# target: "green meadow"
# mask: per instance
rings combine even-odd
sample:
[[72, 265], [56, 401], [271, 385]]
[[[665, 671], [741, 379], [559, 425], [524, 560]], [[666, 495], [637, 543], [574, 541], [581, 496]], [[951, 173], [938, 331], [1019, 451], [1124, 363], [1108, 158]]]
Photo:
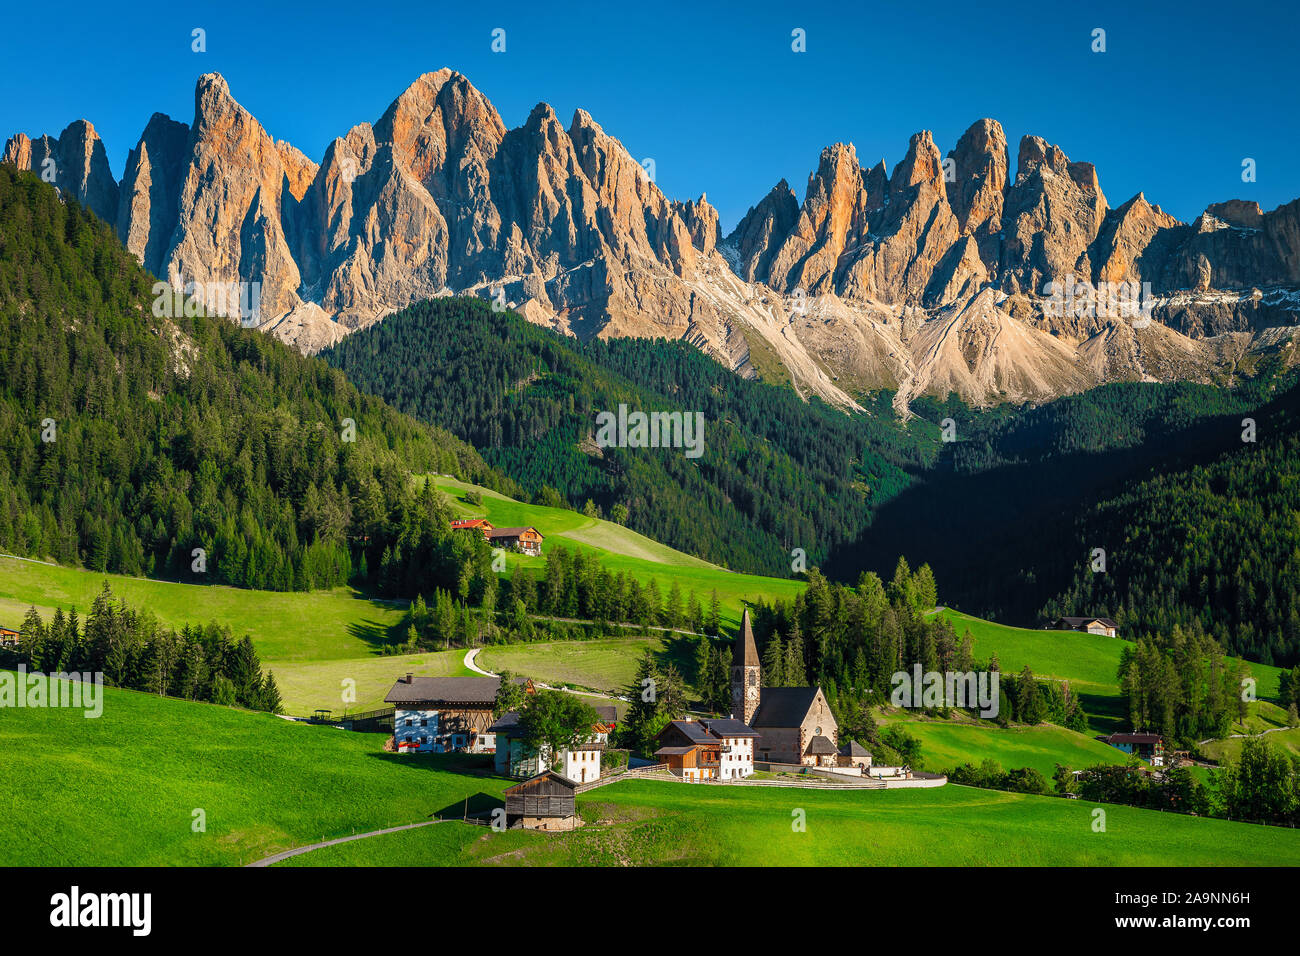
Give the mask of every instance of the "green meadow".
[[1033, 767], [1049, 780], [1058, 763], [1076, 770], [1100, 764], [1126, 765], [1129, 758], [1124, 753], [1087, 735], [1051, 724], [1002, 728], [990, 721], [920, 719], [892, 716], [885, 719], [886, 724], [899, 726], [921, 741], [924, 769], [935, 771], [950, 770], [966, 762], [977, 766], [984, 760], [993, 759], [1005, 769]]
[[1300, 862], [1300, 832], [1106, 805], [1106, 832], [1094, 832], [1092, 803], [949, 786], [931, 790], [842, 791], [734, 786], [705, 786], [653, 781], [627, 781], [602, 788], [577, 798], [584, 826], [572, 833], [544, 834], [519, 830], [498, 833], [459, 824], [445, 824], [348, 843], [304, 854], [279, 864], [296, 866], [447, 865], [684, 866], [1211, 866], [1294, 865]]
[[[409, 673], [419, 676], [472, 676], [474, 672], [464, 666], [465, 650], [454, 650], [304, 663], [270, 662], [280, 690], [285, 714], [308, 716], [318, 708], [330, 709], [335, 715], [365, 712], [385, 707], [384, 699], [397, 678]], [[345, 697], [347, 691], [352, 699]]]
[[[1015, 673], [1028, 665], [1037, 677], [1067, 680], [1078, 695], [1094, 732], [1105, 734], [1124, 729], [1125, 703], [1120, 696], [1117, 673], [1123, 648], [1134, 646], [1127, 640], [1077, 632], [1016, 628], [981, 619], [949, 609], [938, 612], [952, 623], [959, 637], [969, 630], [972, 636], [976, 658], [987, 658], [996, 653], [1002, 672]], [[1281, 669], [1247, 661], [1250, 675], [1257, 681], [1257, 691], [1261, 699], [1277, 695]]]
[[397, 626], [407, 605], [369, 599], [353, 588], [300, 592], [255, 591], [218, 585], [195, 585], [99, 573], [80, 569], [0, 557], [0, 622], [16, 628], [29, 607], [34, 605], [48, 618], [55, 608], [77, 607], [83, 617], [106, 580], [115, 596], [153, 613], [162, 623], [178, 628], [185, 624], [215, 622], [229, 627], [237, 637], [250, 633], [263, 660], [279, 662], [314, 661], [355, 658], [374, 652], [388, 640], [389, 629]]
[[[508, 782], [493, 775], [486, 757], [386, 755], [382, 735], [350, 733], [237, 710], [107, 688], [102, 716], [91, 720], [72, 710], [8, 710], [0, 718], [0, 753], [5, 754], [6, 826], [0, 829], [0, 865], [238, 865], [309, 843], [458, 813], [468, 799], [474, 808], [494, 804]], [[1300, 862], [1300, 832], [1107, 806], [1107, 831], [1092, 832], [1092, 806], [1082, 802], [952, 787], [911, 791], [829, 791], [628, 781], [578, 797], [586, 826], [570, 834], [503, 832], [451, 822], [322, 849], [288, 861], [292, 865], [438, 864], [719, 865], [1295, 865]], [[802, 816], [805, 832], [791, 827]]]
[[[455, 756], [384, 754], [384, 735], [342, 731], [214, 705], [171, 700], [131, 691], [105, 689], [104, 713], [98, 719], [85, 719], [80, 711], [15, 709], [0, 712], [0, 751], [4, 756], [5, 825], [0, 828], [0, 865], [236, 865], [325, 838], [423, 820], [480, 792], [496, 796], [507, 783], [490, 775], [490, 759]], [[195, 832], [196, 810], [202, 811], [206, 830]]]
[[[693, 590], [705, 608], [714, 590], [718, 591], [724, 627], [738, 627], [742, 605], [760, 598], [790, 600], [804, 588], [802, 581], [733, 572], [671, 548], [610, 521], [588, 517], [578, 512], [519, 502], [490, 490], [437, 475], [431, 476], [437, 488], [447, 495], [458, 517], [485, 517], [498, 527], [532, 525], [545, 536], [543, 550], [556, 544], [595, 553], [612, 573], [622, 571], [644, 585], [654, 579], [664, 595], [676, 580], [685, 599]], [[519, 567], [543, 569], [545, 558], [508, 554], [507, 563], [511, 573]], [[482, 495], [482, 507], [472, 504], [465, 497], [471, 491]]]
[[699, 639], [683, 635], [666, 639], [630, 637], [619, 639], [488, 646], [480, 651], [476, 660], [478, 666], [495, 673], [505, 669], [554, 686], [568, 686], [576, 689], [619, 694], [633, 681], [639, 660], [649, 649], [662, 664], [673, 663], [689, 682], [694, 669], [693, 655]]

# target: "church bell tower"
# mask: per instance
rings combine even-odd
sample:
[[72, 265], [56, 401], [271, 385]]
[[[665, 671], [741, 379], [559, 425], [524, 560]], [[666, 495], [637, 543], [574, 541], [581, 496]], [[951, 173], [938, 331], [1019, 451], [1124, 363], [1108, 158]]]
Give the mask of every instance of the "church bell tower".
[[733, 651], [733, 659], [731, 668], [732, 688], [732, 716], [748, 724], [759, 706], [761, 677], [759, 657], [753, 635], [748, 608], [743, 611], [741, 626]]

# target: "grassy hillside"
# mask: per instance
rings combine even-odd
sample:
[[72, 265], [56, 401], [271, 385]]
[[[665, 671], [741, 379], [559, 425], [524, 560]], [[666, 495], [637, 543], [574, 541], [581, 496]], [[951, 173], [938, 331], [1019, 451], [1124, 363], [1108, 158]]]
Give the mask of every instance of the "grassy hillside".
[[116, 596], [153, 613], [162, 623], [172, 626], [213, 621], [230, 627], [236, 635], [250, 634], [264, 660], [300, 662], [356, 658], [375, 650], [387, 640], [389, 628], [396, 626], [406, 605], [369, 599], [354, 589], [345, 587], [309, 592], [279, 592], [248, 590], [216, 585], [194, 585], [108, 574], [0, 557], [0, 621], [16, 628], [28, 607], [34, 605], [45, 614], [57, 607], [86, 611], [106, 580]]
[[[737, 627], [742, 605], [760, 598], [790, 600], [805, 587], [802, 581], [733, 572], [678, 551], [613, 522], [588, 517], [575, 511], [520, 502], [494, 491], [435, 474], [434, 485], [451, 498], [451, 507], [462, 517], [486, 517], [497, 527], [533, 525], [546, 536], [544, 548], [557, 545], [592, 552], [612, 573], [624, 572], [644, 585], [656, 580], [664, 594], [675, 580], [686, 597], [692, 590], [706, 607], [712, 591], [717, 590], [722, 607], [723, 626]], [[508, 568], [543, 569], [545, 558], [507, 554]], [[482, 507], [470, 503], [465, 497], [469, 491], [482, 494]]]
[[[1119, 696], [1117, 670], [1123, 648], [1133, 644], [1122, 639], [1080, 633], [1010, 627], [944, 608], [940, 613], [951, 621], [959, 636], [968, 629], [973, 637], [975, 657], [985, 659], [996, 653], [1003, 672], [1017, 672], [1027, 664], [1037, 677], [1069, 680], [1072, 688], [1080, 697], [1091, 726], [1097, 733], [1109, 733], [1120, 729], [1126, 713], [1125, 703]], [[1247, 661], [1248, 669], [1257, 682], [1257, 692], [1262, 699], [1277, 695], [1281, 669]]]
[[[0, 829], [0, 865], [234, 865], [326, 838], [423, 820], [460, 807], [465, 799], [497, 800], [506, 782], [488, 774], [484, 758], [396, 756], [380, 752], [382, 737], [295, 724], [269, 716], [109, 689], [102, 717], [91, 720], [69, 710], [12, 710], [0, 723], [7, 787], [6, 826]], [[707, 787], [630, 781], [579, 798], [580, 810], [590, 825], [572, 834], [504, 833], [450, 823], [315, 852], [294, 861], [301, 864], [488, 864], [959, 865], [1036, 864], [1085, 865], [1294, 865], [1300, 862], [1300, 833], [1109, 806], [1105, 835], [1091, 831], [1091, 807], [1085, 803], [949, 787], [934, 791], [828, 791]], [[807, 813], [807, 832], [793, 833], [790, 813], [797, 808]], [[196, 809], [206, 813], [206, 832], [193, 831]]]
[[617, 638], [609, 640], [500, 645], [486, 648], [479, 653], [476, 661], [480, 667], [496, 672], [506, 669], [552, 685], [564, 685], [586, 690], [620, 693], [634, 678], [638, 661], [648, 648], [663, 664], [672, 663], [686, 676], [688, 683], [694, 667], [693, 656], [698, 639], [683, 635], [669, 638]]
[[1049, 779], [1058, 762], [1076, 770], [1099, 764], [1127, 764], [1127, 755], [1087, 735], [1049, 724], [1026, 727], [1001, 728], [989, 721], [952, 721], [921, 719], [893, 716], [885, 721], [890, 724], [896, 724], [921, 741], [924, 766], [927, 770], [949, 770], [967, 762], [977, 766], [984, 760], [995, 760], [1005, 769], [1032, 767]]
[[[1092, 832], [1093, 806], [1084, 802], [948, 786], [941, 789], [843, 792], [749, 787], [708, 787], [646, 781], [621, 783], [579, 797], [579, 811], [588, 825], [570, 834], [548, 834], [514, 831], [496, 834], [458, 825], [442, 825], [359, 841], [295, 857], [285, 865], [483, 865], [945, 866], [1048, 865], [1087, 866], [1212, 866], [1294, 865], [1300, 862], [1300, 832], [1107, 805], [1105, 833]], [[806, 832], [792, 831], [792, 811], [806, 812]]]
[[[382, 753], [381, 735], [349, 733], [216, 706], [163, 699], [136, 692], [106, 689], [104, 712], [98, 719], [85, 719], [79, 711], [14, 709], [0, 719], [0, 752], [5, 753], [6, 824], [0, 828], [0, 865], [237, 865], [290, 847], [345, 833], [417, 821], [477, 793], [499, 794], [504, 782], [489, 777], [450, 772], [452, 768], [483, 767], [483, 758], [401, 756]], [[206, 833], [191, 830], [194, 809], [206, 811]]]

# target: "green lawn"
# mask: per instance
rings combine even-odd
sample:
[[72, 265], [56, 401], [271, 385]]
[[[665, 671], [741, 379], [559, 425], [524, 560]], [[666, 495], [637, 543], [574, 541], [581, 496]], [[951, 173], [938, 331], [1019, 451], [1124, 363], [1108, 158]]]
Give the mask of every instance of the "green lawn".
[[230, 627], [236, 638], [250, 633], [263, 659], [279, 663], [350, 659], [377, 652], [401, 618], [406, 604], [370, 600], [348, 587], [310, 592], [279, 592], [247, 590], [215, 585], [192, 585], [92, 572], [78, 569], [0, 557], [0, 622], [16, 628], [29, 606], [35, 605], [48, 620], [54, 609], [77, 607], [83, 617], [106, 580], [115, 596], [154, 614], [160, 621], [172, 627], [213, 621]]
[[[6, 826], [0, 828], [0, 865], [238, 865], [294, 846], [455, 813], [468, 798], [477, 807], [499, 799], [506, 782], [491, 775], [487, 758], [389, 755], [381, 752], [383, 737], [292, 723], [265, 715], [108, 689], [102, 717], [91, 720], [72, 710], [9, 710], [0, 719], [0, 753], [4, 753]], [[1300, 864], [1300, 832], [1107, 806], [1107, 833], [1093, 833], [1090, 804], [951, 787], [921, 791], [835, 791], [701, 786], [627, 781], [579, 797], [580, 810], [589, 825], [570, 835], [502, 832], [449, 823], [320, 850], [296, 859], [294, 864], [417, 864], [990, 865], [1203, 865]], [[794, 810], [806, 813], [806, 833], [790, 829]], [[194, 832], [195, 809], [205, 812], [206, 831]]]
[[630, 638], [538, 644], [496, 645], [482, 649], [476, 660], [480, 667], [495, 672], [506, 669], [551, 685], [568, 685], [578, 689], [619, 693], [633, 680], [640, 659], [649, 648], [662, 663], [674, 663], [689, 683], [694, 671], [693, 657], [698, 638], [681, 636], [668, 639], [656, 638]]
[[[704, 786], [629, 780], [578, 797], [579, 811], [588, 825], [572, 833], [494, 832], [458, 824], [446, 824], [358, 841], [306, 854], [284, 863], [295, 866], [472, 865], [950, 866], [1041, 865], [1097, 866], [1300, 865], [1300, 832], [1107, 805], [1105, 833], [1093, 832], [1093, 804], [949, 786], [933, 790], [841, 791]], [[806, 831], [792, 830], [793, 813], [804, 811]]]
[[[329, 709], [335, 714], [364, 712], [384, 707], [384, 698], [397, 678], [411, 672], [418, 676], [472, 676], [474, 672], [463, 666], [465, 650], [426, 652], [409, 655], [377, 656], [345, 660], [332, 660], [313, 663], [292, 662], [288, 663], [274, 662], [270, 665], [281, 693], [285, 713], [308, 717], [317, 708]], [[355, 692], [355, 702], [344, 701], [345, 681], [355, 682], [345, 686]]]
[[[1119, 693], [1117, 673], [1122, 649], [1133, 644], [1122, 639], [1076, 632], [1017, 628], [991, 622], [949, 609], [939, 612], [951, 622], [960, 638], [969, 629], [977, 659], [997, 654], [1002, 672], [1017, 673], [1027, 664], [1037, 677], [1069, 680], [1073, 691], [1078, 693], [1092, 729], [1098, 733], [1110, 733], [1124, 729], [1126, 710]], [[1274, 697], [1278, 692], [1279, 668], [1248, 662], [1249, 671], [1257, 682], [1259, 697]]]
[[[443, 476], [432, 476], [436, 486], [448, 496], [453, 510], [461, 517], [485, 517], [498, 527], [532, 525], [545, 535], [544, 548], [557, 545], [594, 552], [611, 572], [623, 571], [646, 586], [653, 579], [665, 596], [676, 579], [685, 600], [693, 590], [706, 610], [713, 590], [718, 590], [724, 627], [737, 628], [743, 603], [761, 598], [791, 600], [805, 588], [802, 581], [733, 572], [678, 551], [614, 523], [585, 516], [578, 512], [518, 502], [499, 493]], [[508, 559], [509, 574], [519, 567], [538, 569], [544, 567], [544, 558], [509, 554]], [[477, 491], [483, 496], [483, 507], [474, 506], [464, 498], [468, 491]]]
[[948, 770], [965, 763], [976, 765], [987, 759], [995, 760], [1005, 769], [1033, 767], [1050, 780], [1057, 762], [1076, 770], [1104, 763], [1123, 765], [1129, 760], [1126, 754], [1087, 735], [1050, 724], [1022, 727], [1001, 728], [990, 721], [933, 720], [891, 716], [885, 722], [901, 727], [922, 742], [921, 752], [925, 770]]
[[[3, 756], [4, 825], [0, 827], [0, 865], [236, 865], [321, 839], [422, 820], [481, 791], [498, 797], [506, 782], [486, 774], [491, 758], [383, 754], [384, 735], [354, 733], [211, 705], [168, 700], [136, 692], [106, 689], [103, 716], [87, 720], [80, 711], [15, 709], [0, 712], [0, 752]], [[192, 832], [193, 810], [206, 811], [206, 832]], [[479, 775], [452, 771], [474, 767]]]

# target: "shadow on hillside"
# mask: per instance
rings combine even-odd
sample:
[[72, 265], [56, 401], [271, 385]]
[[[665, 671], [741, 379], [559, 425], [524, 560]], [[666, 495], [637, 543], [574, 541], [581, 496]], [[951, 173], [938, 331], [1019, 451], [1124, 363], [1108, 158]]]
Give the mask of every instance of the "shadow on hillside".
[[371, 757], [416, 772], [441, 772], [483, 777], [495, 775], [493, 755], [460, 753], [434, 754], [399, 754], [386, 751], [377, 750], [367, 755]]
[[837, 547], [823, 564], [823, 571], [834, 580], [854, 581], [862, 571], [874, 571], [888, 581], [901, 554], [913, 568], [929, 562], [938, 582], [941, 600], [947, 605], [1006, 624], [1039, 627], [1038, 611], [1049, 599], [1065, 590], [1088, 558], [1090, 546], [1106, 547], [1112, 563], [1120, 553], [1121, 542], [1084, 543], [1078, 522], [1090, 506], [1156, 474], [1189, 466], [1241, 447], [1239, 415], [1210, 417], [1182, 431], [1153, 435], [1136, 447], [1046, 457], [1029, 463], [998, 466], [979, 473], [954, 473], [950, 458], [934, 470], [917, 474], [918, 482], [878, 508], [871, 524], [856, 540]]
[[399, 647], [402, 642], [401, 631], [399, 625], [388, 626], [378, 621], [367, 620], [347, 624], [347, 630], [350, 635], [366, 643], [372, 652], [380, 652], [387, 647]]
[[446, 819], [452, 819], [489, 813], [495, 809], [505, 807], [504, 801], [498, 796], [480, 791], [448, 805], [435, 811], [430, 815]]
[[1083, 711], [1088, 715], [1090, 724], [1099, 734], [1106, 735], [1117, 732], [1124, 732], [1128, 730], [1124, 697], [1084, 693], [1079, 693], [1078, 698]]

